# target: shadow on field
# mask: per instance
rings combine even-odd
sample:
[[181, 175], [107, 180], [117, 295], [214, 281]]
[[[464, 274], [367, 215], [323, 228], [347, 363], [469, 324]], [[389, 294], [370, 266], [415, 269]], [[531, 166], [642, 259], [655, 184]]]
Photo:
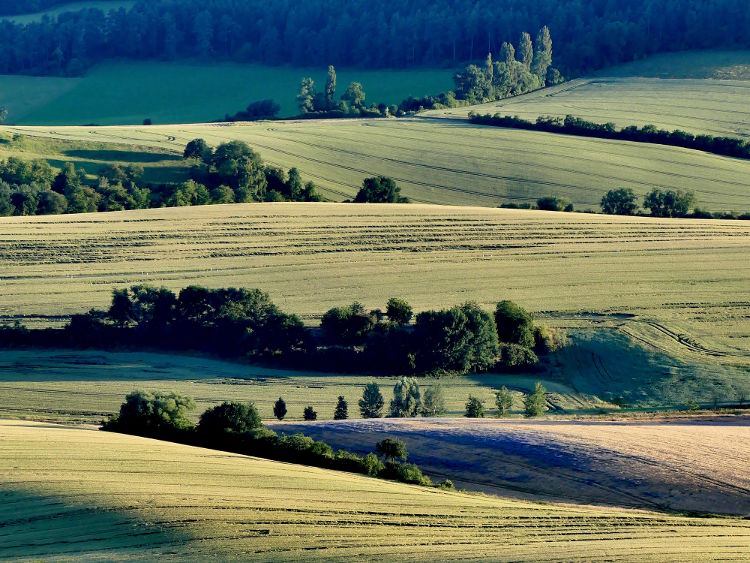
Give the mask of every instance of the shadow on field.
[[123, 150], [99, 150], [71, 149], [62, 152], [67, 156], [106, 163], [116, 162], [129, 163], [150, 163], [179, 160], [181, 158], [174, 153], [160, 152], [127, 151]]
[[[299, 432], [328, 443], [335, 449], [341, 448], [363, 454], [373, 451], [376, 443], [386, 437], [395, 437], [405, 441], [409, 461], [416, 463], [429, 477], [453, 480], [456, 486], [470, 490], [523, 498], [610, 505], [660, 510], [700, 513], [750, 514], [750, 490], [739, 475], [727, 478], [690, 462], [693, 452], [681, 450], [676, 444], [675, 458], [665, 458], [650, 454], [648, 434], [636, 447], [623, 445], [617, 437], [619, 430], [608, 429], [605, 438], [592, 436], [598, 432], [595, 422], [583, 428], [585, 434], [591, 433], [591, 440], [572, 439], [565, 431], [578, 423], [569, 421], [545, 422], [450, 419], [373, 419], [315, 423], [276, 423], [268, 425], [275, 431], [288, 434]], [[697, 433], [696, 452], [712, 440]], [[631, 429], [623, 424], [620, 432], [628, 433]]]
[[171, 544], [177, 544], [189, 540], [179, 531], [152, 524], [140, 519], [132, 509], [128, 511], [108, 508], [44, 492], [32, 492], [21, 490], [5, 489], [0, 485], [0, 558], [37, 560], [50, 558], [66, 560], [79, 558], [101, 560], [126, 557], [142, 557], [152, 549], [154, 555], [162, 552]]

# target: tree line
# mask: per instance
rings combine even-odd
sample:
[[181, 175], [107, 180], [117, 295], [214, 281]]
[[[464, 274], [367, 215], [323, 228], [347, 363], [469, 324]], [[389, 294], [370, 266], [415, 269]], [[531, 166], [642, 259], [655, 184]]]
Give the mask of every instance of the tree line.
[[136, 391], [127, 395], [118, 413], [102, 425], [103, 430], [153, 438], [280, 461], [362, 474], [374, 477], [414, 484], [452, 489], [453, 485], [449, 480], [436, 485], [415, 465], [406, 462], [408, 455], [403, 441], [387, 438], [377, 443], [373, 452], [363, 456], [344, 450], [334, 451], [326, 442], [314, 440], [302, 434], [280, 435], [263, 426], [260, 415], [253, 403], [226, 402], [208, 409], [201, 414], [197, 426], [188, 417], [188, 413], [196, 407], [193, 398], [172, 393]]
[[[643, 197], [643, 209], [649, 211], [648, 216], [666, 218], [718, 219], [727, 220], [750, 220], [750, 213], [726, 212], [713, 212], [697, 207], [695, 192], [680, 190], [664, 190], [655, 188]], [[608, 191], [602, 198], [600, 205], [601, 213], [613, 215], [634, 215], [647, 216], [639, 207], [636, 194], [629, 188], [617, 188]], [[536, 207], [529, 203], [504, 203], [499, 207], [509, 209], [535, 209], [547, 211], [568, 212], [574, 212], [574, 205], [564, 198], [553, 196], [546, 196], [536, 200]], [[594, 210], [586, 209], [583, 213], [594, 213]]]
[[[503, 42], [499, 52], [499, 60], [495, 63], [490, 50], [482, 67], [471, 64], [453, 75], [455, 90], [418, 98], [410, 97], [397, 104], [365, 104], [366, 94], [361, 83], [352, 81], [338, 100], [336, 99], [337, 79], [335, 67], [330, 64], [324, 90], [318, 93], [314, 80], [310, 77], [303, 78], [296, 96], [301, 117], [316, 118], [361, 117], [398, 117], [421, 110], [451, 108], [503, 99], [562, 82], [564, 78], [558, 70], [551, 66], [553, 57], [552, 40], [549, 28], [545, 26], [538, 31], [535, 44], [527, 32], [522, 33], [518, 49], [508, 42]], [[243, 115], [257, 119], [272, 118], [278, 111], [278, 105], [267, 100], [251, 104]], [[257, 110], [265, 108], [270, 112], [261, 116]], [[227, 121], [236, 121], [234, 117], [227, 116]]]
[[715, 136], [704, 134], [696, 135], [680, 130], [669, 131], [660, 129], [654, 125], [646, 125], [640, 127], [633, 125], [618, 129], [614, 123], [600, 124], [569, 115], [564, 118], [545, 116], [541, 116], [534, 122], [515, 116], [504, 116], [498, 113], [494, 115], [487, 114], [483, 115], [471, 112], [468, 117], [472, 123], [499, 127], [550, 132], [579, 136], [658, 144], [688, 148], [736, 158], [750, 158], [750, 142], [735, 137]]
[[[662, 52], [696, 49], [750, 48], [750, 5], [744, 0], [595, 0], [587, 2], [576, 0], [413, 0], [406, 4], [399, 0], [279, 0], [272, 2], [260, 0], [232, 0], [161, 2], [141, 0], [129, 9], [108, 10], [86, 9], [26, 24], [16, 24], [6, 20], [0, 23], [0, 73], [79, 74], [94, 63], [114, 58], [174, 60], [181, 59], [223, 60], [304, 66], [332, 64], [366, 68], [402, 68], [420, 65], [453, 65], [477, 60], [489, 51], [498, 59], [503, 43], [515, 40], [523, 31], [547, 25], [559, 42], [559, 65], [569, 76]], [[21, 3], [2, 0], [5, 13], [41, 9], [57, 4], [54, 0], [33, 0]]]
[[473, 302], [447, 309], [426, 311], [414, 316], [411, 306], [404, 300], [391, 298], [384, 310], [368, 310], [358, 303], [331, 309], [324, 314], [319, 328], [307, 328], [298, 316], [281, 311], [265, 292], [255, 289], [209, 289], [197, 286], [186, 287], [176, 294], [165, 288], [138, 285], [130, 288], [114, 290], [110, 307], [106, 310], [93, 309], [87, 313], [74, 315], [63, 329], [29, 329], [19, 326], [0, 327], [1, 342], [6, 346], [67, 346], [77, 348], [120, 348], [202, 352], [220, 357], [278, 366], [350, 373], [395, 374], [461, 374], [493, 370], [510, 371], [534, 369], [540, 357], [558, 350], [567, 343], [564, 333], [536, 323], [527, 311], [511, 301], [500, 301], [492, 315]]
[[19, 215], [50, 215], [54, 214], [114, 211], [152, 208], [265, 201], [322, 201], [313, 182], [304, 182], [295, 167], [287, 171], [264, 163], [258, 154], [245, 143], [238, 141], [224, 143], [212, 150], [202, 139], [195, 139], [186, 146], [184, 157], [191, 165], [189, 181], [177, 183], [152, 184], [144, 182], [142, 166], [112, 164], [102, 167], [93, 181], [89, 180], [85, 171], [71, 163], [64, 163], [62, 170], [56, 170], [45, 160], [27, 161], [14, 156], [0, 162], [0, 216]]

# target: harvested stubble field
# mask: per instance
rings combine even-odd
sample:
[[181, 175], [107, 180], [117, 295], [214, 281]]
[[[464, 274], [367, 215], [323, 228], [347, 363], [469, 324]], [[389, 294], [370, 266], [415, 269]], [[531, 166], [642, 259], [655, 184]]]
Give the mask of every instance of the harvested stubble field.
[[359, 300], [369, 307], [381, 307], [394, 294], [408, 299], [418, 311], [473, 300], [489, 308], [502, 298], [511, 299], [546, 317], [574, 315], [582, 324], [626, 323], [631, 314], [660, 324], [641, 329], [674, 341], [675, 348], [747, 366], [750, 343], [746, 320], [750, 303], [750, 266], [746, 259], [750, 244], [750, 224], [742, 221], [669, 220], [513, 210], [415, 205], [296, 204], [244, 204], [61, 216], [2, 218], [0, 224], [0, 313], [5, 319], [22, 318], [47, 322], [95, 307], [107, 307], [113, 288], [138, 283], [161, 284], [176, 290], [193, 283], [213, 287], [239, 286], [264, 288], [283, 309], [313, 320], [333, 306]]
[[710, 419], [672, 419], [601, 421], [544, 421], [441, 419], [389, 419], [292, 423], [275, 423], [270, 426], [278, 432], [301, 432], [339, 448], [367, 452], [369, 445], [389, 436], [404, 440], [411, 460], [429, 474], [452, 479], [459, 487], [496, 494], [679, 511], [729, 513], [750, 516], [750, 477], [746, 470], [750, 462], [750, 418], [727, 417]]
[[[456, 121], [418, 118], [403, 119], [279, 121], [238, 124], [108, 127], [3, 127], [1, 132], [69, 142], [110, 143], [114, 146], [130, 145], [133, 153], [145, 146], [173, 155], [173, 160], [162, 160], [161, 166], [174, 170], [177, 178], [184, 177], [185, 167], [179, 159], [187, 142], [199, 137], [214, 145], [230, 140], [243, 140], [259, 152], [266, 162], [287, 168], [298, 167], [305, 178], [315, 181], [325, 196], [336, 201], [354, 197], [366, 176], [383, 175], [393, 177], [401, 185], [403, 194], [416, 202], [494, 207], [504, 202], [534, 202], [541, 196], [564, 196], [580, 209], [597, 209], [606, 190], [626, 186], [641, 196], [655, 188], [693, 190], [701, 206], [713, 211], [750, 209], [750, 161], [729, 158], [681, 148], [479, 126]], [[58, 154], [50, 154], [51, 161], [65, 160]]]
[[697, 134], [750, 138], [750, 81], [640, 78], [619, 78], [603, 77], [576, 80], [551, 88], [496, 102], [470, 107], [425, 112], [424, 116], [462, 118], [468, 117], [469, 112], [510, 115], [534, 121], [538, 116], [551, 116], [564, 117], [568, 114], [598, 123], [614, 122], [618, 127], [652, 124], [668, 130], [682, 129]]
[[[513, 299], [534, 312], [544, 322], [568, 328], [573, 343], [545, 366], [544, 380], [551, 392], [550, 407], [570, 412], [608, 407], [601, 400], [647, 407], [736, 401], [750, 394], [749, 271], [750, 225], [744, 222], [662, 220], [523, 211], [405, 205], [304, 204], [247, 204], [71, 216], [2, 219], [0, 225], [0, 314], [4, 320], [21, 319], [32, 326], [58, 324], [71, 314], [109, 305], [112, 289], [141, 282], [178, 289], [187, 285], [260, 287], [285, 310], [300, 313], [313, 324], [327, 308], [360, 300], [369, 308], [382, 307], [390, 296], [403, 296], [420, 311], [474, 300], [489, 309], [501, 298]], [[231, 398], [256, 401], [266, 417], [274, 400], [282, 393], [290, 403], [290, 416], [299, 417], [304, 406], [312, 403], [322, 418], [331, 418], [338, 394], [346, 395], [353, 412], [365, 381], [361, 376], [275, 375], [272, 371], [179, 357], [3, 351], [2, 387], [11, 399], [2, 406], [5, 415], [52, 420], [98, 421], [117, 409], [125, 394], [137, 386], [160, 390], [174, 389], [197, 398], [202, 406]], [[491, 404], [493, 390], [504, 384], [519, 391], [531, 388], [539, 373], [516, 376], [479, 376], [448, 382], [449, 410], [460, 415], [469, 392]], [[394, 382], [389, 378], [381, 383], [387, 395]]]
[[0, 421], [0, 496], [4, 507], [0, 517], [0, 552], [10, 558], [113, 559], [227, 559], [250, 558], [261, 560], [444, 560], [475, 559], [543, 561], [565, 559], [652, 560], [744, 560], [750, 553], [750, 522], [731, 518], [698, 519], [622, 509], [543, 504], [440, 491], [371, 479], [362, 476], [274, 462], [93, 430]]

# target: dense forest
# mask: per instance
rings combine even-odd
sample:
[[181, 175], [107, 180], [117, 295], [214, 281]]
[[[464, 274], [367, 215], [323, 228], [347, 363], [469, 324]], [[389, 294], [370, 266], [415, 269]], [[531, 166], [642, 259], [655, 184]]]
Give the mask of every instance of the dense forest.
[[[750, 48], [750, 3], [744, 0], [479, 0], [470, 3], [464, 0], [277, 0], [271, 3], [263, 0], [151, 0], [138, 2], [133, 8], [113, 10], [107, 14], [95, 9], [63, 14], [57, 19], [48, 18], [24, 26], [7, 21], [0, 22], [0, 73], [79, 74], [96, 61], [117, 57], [170, 60], [186, 58], [300, 65], [336, 65], [375, 68], [400, 68], [418, 65], [449, 65], [483, 60], [489, 51], [499, 60], [503, 42], [517, 42], [523, 31], [548, 25], [556, 41], [556, 62], [564, 74], [571, 75], [660, 52], [690, 49]], [[4, 14], [16, 11], [17, 2], [0, 2]], [[53, 1], [35, 0], [33, 9], [59, 4]]]

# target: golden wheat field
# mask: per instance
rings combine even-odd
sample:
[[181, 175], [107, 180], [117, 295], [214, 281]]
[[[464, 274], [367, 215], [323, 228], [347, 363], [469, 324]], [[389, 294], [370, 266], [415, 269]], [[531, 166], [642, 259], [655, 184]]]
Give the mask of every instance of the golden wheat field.
[[[122, 159], [140, 161], [140, 146], [163, 151], [159, 167], [176, 178], [185, 178], [185, 165], [179, 159], [188, 140], [202, 137], [212, 146], [228, 140], [244, 140], [269, 163], [287, 168], [297, 167], [305, 178], [315, 181], [324, 196], [337, 201], [354, 197], [366, 176], [385, 175], [396, 179], [404, 194], [414, 202], [495, 207], [505, 202], [534, 202], [542, 196], [564, 197], [581, 209], [598, 209], [602, 196], [611, 188], [629, 187], [640, 197], [655, 188], [691, 190], [696, 193], [698, 205], [713, 211], [732, 210], [743, 212], [750, 207], [750, 161], [728, 158], [681, 148], [469, 125], [461, 122], [419, 118], [401, 119], [280, 121], [243, 124], [107, 127], [2, 127], [1, 132], [68, 142], [51, 155], [47, 149], [24, 156], [49, 158], [56, 165], [88, 155], [89, 165], [98, 158], [101, 165], [118, 157], [102, 149], [108, 146], [122, 150]], [[76, 143], [95, 143], [99, 150], [78, 150]]]
[[601, 326], [620, 325], [636, 339], [663, 342], [668, 351], [727, 365], [747, 366], [750, 361], [750, 335], [746, 321], [750, 304], [749, 270], [750, 224], [740, 221], [666, 220], [514, 210], [405, 205], [304, 204], [249, 204], [46, 217], [0, 219], [0, 314], [7, 320], [19, 318], [31, 323], [53, 323], [94, 306], [106, 307], [113, 288], [139, 283], [163, 285], [176, 290], [187, 285], [258, 287], [268, 292], [283, 309], [313, 321], [329, 308], [359, 300], [369, 308], [382, 307], [391, 295], [406, 298], [418, 311], [473, 300], [488, 308], [501, 299], [513, 299], [541, 317], [567, 319], [579, 324]]
[[87, 429], [2, 421], [0, 425], [0, 553], [9, 558], [77, 560], [159, 559], [352, 560], [518, 560], [602, 559], [630, 562], [634, 559], [698, 561], [746, 559], [750, 553], [750, 523], [732, 518], [698, 519], [622, 509], [542, 504], [441, 491], [376, 480], [367, 477], [269, 461]]

